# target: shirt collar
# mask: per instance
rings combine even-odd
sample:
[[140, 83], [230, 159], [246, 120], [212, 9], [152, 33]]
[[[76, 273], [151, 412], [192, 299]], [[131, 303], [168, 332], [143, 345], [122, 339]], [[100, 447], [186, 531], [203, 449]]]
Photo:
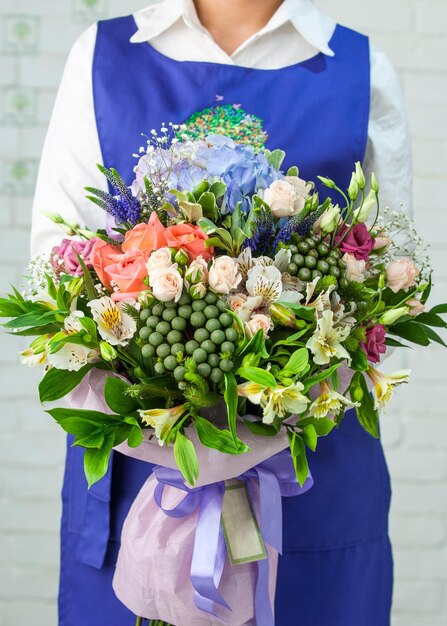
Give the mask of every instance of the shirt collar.
[[[260, 36], [276, 29], [289, 22], [293, 25], [298, 33], [317, 50], [329, 56], [335, 56], [328, 44], [327, 33], [324, 27], [323, 16], [311, 0], [284, 0], [268, 23], [257, 35]], [[137, 13], [138, 29], [130, 39], [131, 43], [140, 43], [149, 41], [168, 29], [181, 18], [188, 27], [202, 33], [206, 31], [198, 19], [193, 0], [164, 0], [156, 5], [151, 5]]]

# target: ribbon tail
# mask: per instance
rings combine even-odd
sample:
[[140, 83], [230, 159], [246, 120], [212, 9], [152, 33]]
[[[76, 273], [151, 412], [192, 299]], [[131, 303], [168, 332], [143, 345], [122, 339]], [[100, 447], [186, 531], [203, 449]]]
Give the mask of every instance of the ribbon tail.
[[258, 561], [258, 576], [255, 593], [255, 604], [256, 626], [275, 626], [273, 611], [270, 599], [269, 586], [269, 559]]
[[224, 485], [208, 486], [203, 496], [196, 530], [191, 568], [191, 579], [195, 594], [195, 603], [198, 609], [217, 617], [214, 607], [214, 603], [231, 610], [228, 604], [218, 590], [225, 563], [225, 546], [221, 526], [221, 516], [224, 491]]

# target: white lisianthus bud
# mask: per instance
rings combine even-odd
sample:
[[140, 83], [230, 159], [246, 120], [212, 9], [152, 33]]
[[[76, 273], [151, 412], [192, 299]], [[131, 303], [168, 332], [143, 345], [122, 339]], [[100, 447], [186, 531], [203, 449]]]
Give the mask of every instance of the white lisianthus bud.
[[322, 215], [319, 227], [322, 233], [328, 234], [334, 231], [340, 220], [341, 216], [340, 209], [338, 205], [330, 205]]
[[405, 315], [409, 314], [410, 307], [406, 306], [403, 306], [398, 308], [387, 311], [380, 317], [379, 322], [380, 323], [386, 326], [392, 325], [394, 323], [399, 319]]
[[349, 197], [352, 201], [356, 199], [359, 191], [359, 188], [357, 180], [355, 173], [353, 173], [351, 179], [349, 187], [348, 192]]
[[336, 186], [335, 182], [331, 179], [322, 176], [318, 176], [318, 178], [322, 184], [329, 188], [334, 189]]
[[371, 190], [362, 205], [354, 213], [354, 217], [355, 221], [359, 223], [363, 223], [367, 221], [371, 212], [371, 211], [376, 204], [376, 196], [375, 191]]
[[377, 194], [379, 193], [379, 184], [374, 173], [372, 173], [371, 178], [371, 187], [373, 191]]
[[100, 354], [104, 361], [111, 362], [117, 358], [117, 354], [116, 350], [112, 345], [105, 341], [101, 341], [100, 344]]
[[364, 173], [361, 165], [358, 161], [355, 166], [356, 168], [355, 174], [356, 174], [357, 181], [358, 185], [361, 190], [365, 189], [366, 185], [366, 181]]

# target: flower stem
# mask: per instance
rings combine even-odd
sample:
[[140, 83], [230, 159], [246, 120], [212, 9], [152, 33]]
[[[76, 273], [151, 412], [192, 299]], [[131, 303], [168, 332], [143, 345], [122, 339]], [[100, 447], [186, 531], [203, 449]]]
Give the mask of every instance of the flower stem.
[[137, 616], [136, 622], [135, 626], [142, 626], [142, 617]]

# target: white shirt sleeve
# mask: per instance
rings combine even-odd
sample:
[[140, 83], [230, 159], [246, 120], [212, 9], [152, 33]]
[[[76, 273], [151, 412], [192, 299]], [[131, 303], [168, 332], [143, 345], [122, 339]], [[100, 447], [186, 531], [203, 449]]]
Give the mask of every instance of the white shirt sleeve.
[[85, 186], [92, 186], [107, 191], [107, 181], [95, 165], [102, 162], [102, 158], [95, 117], [92, 87], [92, 64], [96, 38], [97, 26], [94, 24], [81, 34], [72, 47], [67, 60], [56, 98], [42, 153], [32, 211], [31, 252], [32, 256], [48, 251], [63, 238], [63, 230], [42, 214], [42, 211], [61, 214], [65, 219], [96, 229], [105, 227], [105, 213], [86, 198]]
[[399, 210], [403, 208], [408, 214], [413, 215], [412, 178], [412, 154], [410, 133], [404, 98], [397, 73], [385, 54], [372, 47], [371, 52], [371, 104], [367, 147], [364, 163], [365, 172], [369, 175], [374, 171], [380, 186], [380, 194], [381, 210], [388, 206], [393, 210]]

